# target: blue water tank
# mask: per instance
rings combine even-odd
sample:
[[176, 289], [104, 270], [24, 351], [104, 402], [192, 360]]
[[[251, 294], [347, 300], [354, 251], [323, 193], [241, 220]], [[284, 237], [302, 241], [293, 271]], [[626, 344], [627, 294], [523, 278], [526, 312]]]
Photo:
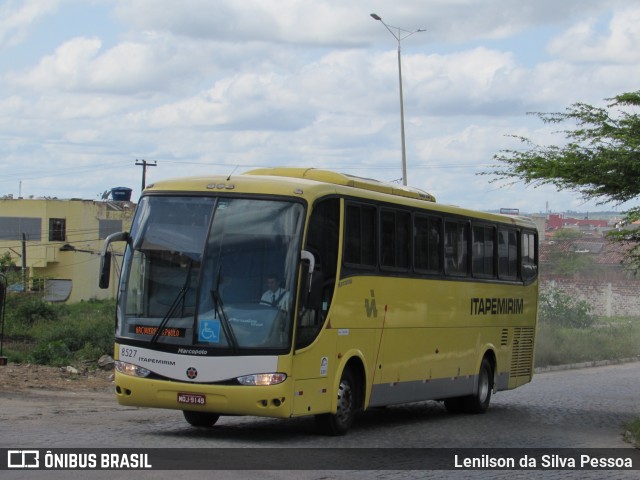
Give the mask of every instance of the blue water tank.
[[130, 201], [132, 192], [132, 188], [122, 187], [116, 187], [111, 189], [111, 196], [114, 201]]

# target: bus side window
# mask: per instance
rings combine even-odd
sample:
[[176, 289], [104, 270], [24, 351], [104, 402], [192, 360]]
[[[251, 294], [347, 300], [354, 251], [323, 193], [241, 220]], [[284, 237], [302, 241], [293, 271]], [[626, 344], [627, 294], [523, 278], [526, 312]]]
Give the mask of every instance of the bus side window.
[[524, 282], [534, 279], [537, 275], [537, 261], [536, 248], [537, 244], [536, 239], [536, 235], [532, 233], [522, 233], [522, 278]]
[[441, 256], [442, 236], [441, 232], [442, 228], [442, 220], [437, 217], [428, 217], [420, 215], [415, 215], [414, 220], [414, 263], [416, 271], [420, 272], [437, 273], [441, 273]]
[[380, 262], [381, 266], [399, 270], [408, 270], [410, 263], [410, 251], [411, 247], [410, 224], [410, 213], [387, 209], [382, 209], [380, 215]]
[[495, 277], [495, 270], [494, 263], [495, 227], [477, 225], [472, 227], [473, 243], [472, 254], [473, 272], [474, 276], [486, 278], [491, 278]]
[[322, 291], [321, 296], [321, 306], [319, 310], [310, 309], [304, 310], [300, 313], [296, 338], [296, 348], [302, 348], [312, 343], [319, 333], [327, 316], [333, 297], [335, 287], [338, 261], [339, 224], [340, 214], [340, 201], [337, 197], [321, 201], [315, 205], [310, 218], [305, 249], [313, 254], [315, 258], [315, 270], [321, 274]]
[[517, 275], [518, 250], [517, 245], [517, 231], [512, 229], [506, 229], [500, 228], [498, 232], [498, 274], [500, 279], [507, 280], [517, 280]]
[[457, 276], [463, 276], [467, 274], [468, 270], [467, 260], [468, 258], [468, 226], [466, 223], [451, 221], [445, 221], [445, 273]]
[[349, 204], [346, 209], [345, 233], [346, 245], [344, 256], [345, 263], [363, 267], [376, 268], [377, 242], [376, 243], [377, 234], [376, 211], [375, 206]]

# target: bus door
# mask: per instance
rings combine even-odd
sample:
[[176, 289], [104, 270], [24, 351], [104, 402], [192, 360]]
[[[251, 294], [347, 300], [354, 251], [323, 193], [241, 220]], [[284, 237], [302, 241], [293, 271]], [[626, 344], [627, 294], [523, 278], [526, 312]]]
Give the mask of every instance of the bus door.
[[[340, 201], [337, 197], [318, 201], [313, 207], [309, 222], [305, 250], [314, 256], [314, 273], [313, 288], [316, 292], [317, 300], [309, 303], [302, 301], [298, 311], [295, 336], [295, 351], [293, 361], [294, 395], [294, 415], [305, 415], [329, 411], [332, 398], [332, 381], [336, 374], [336, 330], [326, 329], [326, 325], [329, 320], [338, 271], [338, 256], [340, 216]], [[302, 292], [301, 299], [307, 292]], [[303, 289], [306, 282], [302, 281]]]

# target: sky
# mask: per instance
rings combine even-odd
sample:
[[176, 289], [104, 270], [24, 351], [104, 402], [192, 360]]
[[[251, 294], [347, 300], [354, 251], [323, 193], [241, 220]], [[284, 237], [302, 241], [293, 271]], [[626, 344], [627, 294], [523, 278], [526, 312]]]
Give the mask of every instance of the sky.
[[415, 33], [401, 41], [405, 132], [408, 184], [434, 194], [438, 202], [483, 210], [517, 208], [524, 213], [626, 209], [636, 204], [597, 205], [574, 192], [558, 192], [555, 188], [505, 184], [480, 173], [490, 171], [496, 154], [505, 149], [522, 147], [513, 136], [525, 136], [541, 144], [562, 144], [565, 136], [527, 112], [561, 112], [576, 101], [604, 107], [613, 95], [640, 90], [640, 1], [621, 0], [283, 0], [0, 0], [0, 196], [98, 199], [113, 187], [132, 187], [134, 201], [140, 196], [142, 177], [141, 159], [156, 165], [147, 169], [147, 183], [174, 177], [239, 173], [255, 168], [284, 166], [323, 168], [384, 181], [401, 182], [402, 174], [397, 41], [382, 23], [369, 15], [376, 12], [387, 25]]

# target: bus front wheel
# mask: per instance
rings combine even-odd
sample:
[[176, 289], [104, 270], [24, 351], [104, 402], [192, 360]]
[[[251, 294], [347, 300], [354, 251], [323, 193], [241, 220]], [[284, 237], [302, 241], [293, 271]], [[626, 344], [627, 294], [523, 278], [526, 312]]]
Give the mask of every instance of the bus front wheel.
[[356, 412], [356, 386], [353, 375], [349, 369], [346, 369], [342, 375], [338, 389], [337, 410], [335, 414], [330, 413], [317, 415], [315, 418], [317, 427], [321, 433], [334, 436], [343, 435], [347, 432], [353, 423]]
[[214, 413], [206, 412], [187, 411], [183, 411], [184, 419], [191, 425], [197, 427], [212, 427], [219, 419], [220, 415]]

